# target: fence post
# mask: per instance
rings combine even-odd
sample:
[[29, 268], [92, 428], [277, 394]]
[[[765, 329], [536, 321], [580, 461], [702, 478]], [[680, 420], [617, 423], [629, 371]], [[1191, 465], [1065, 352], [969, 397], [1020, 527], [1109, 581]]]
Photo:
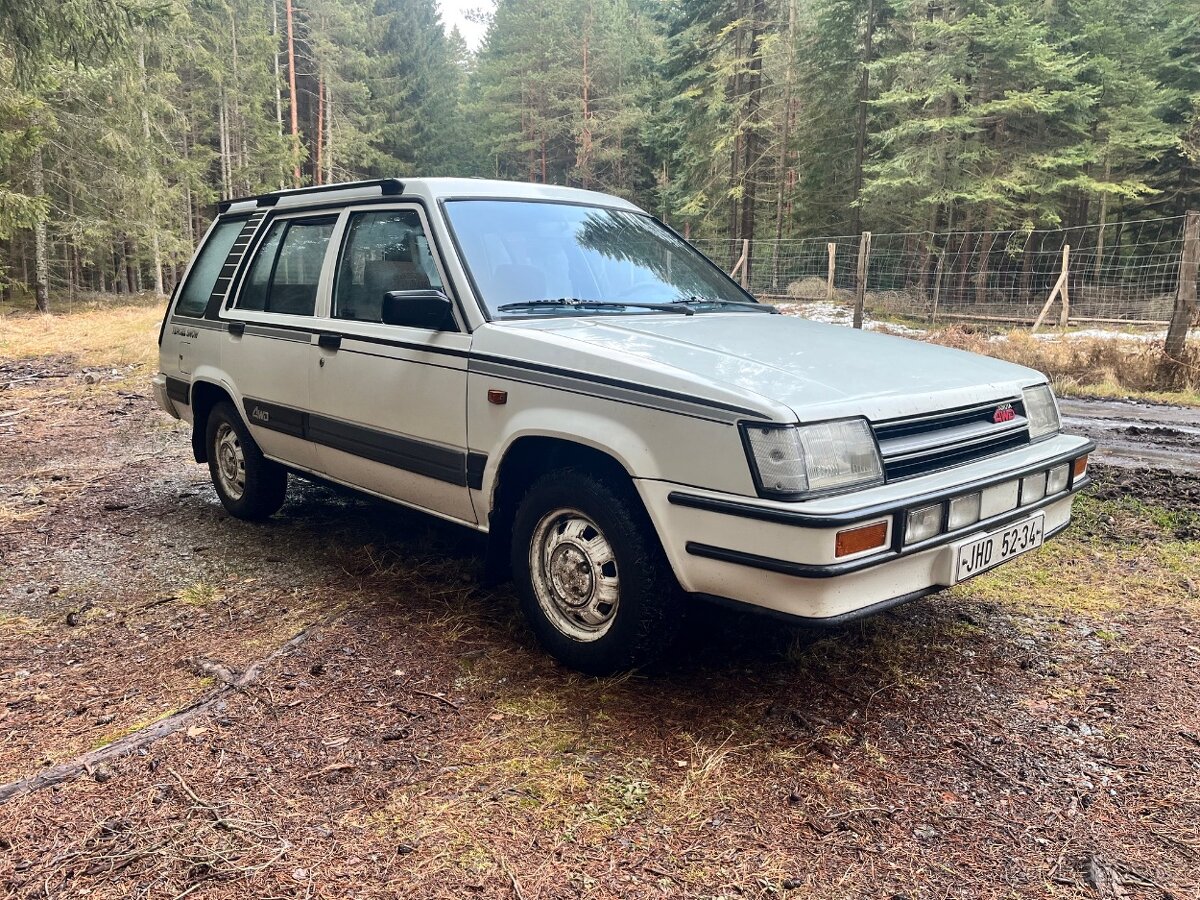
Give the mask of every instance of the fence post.
[[1048, 298], [1036, 319], [1031, 331], [1035, 334], [1041, 326], [1055, 300], [1062, 295], [1066, 312], [1060, 317], [1060, 325], [1065, 327], [1067, 314], [1069, 314], [1069, 303], [1066, 284], [1068, 279], [1069, 267], [1070, 245], [1063, 245], [1061, 269], [1060, 274]]
[[1197, 314], [1197, 281], [1200, 264], [1200, 211], [1188, 211], [1185, 218], [1182, 253], [1180, 258], [1178, 291], [1164, 349], [1166, 356], [1178, 363], [1182, 363], [1187, 333]]
[[743, 288], [748, 290], [749, 286], [750, 268], [751, 264], [750, 255], [750, 239], [743, 239], [742, 244], [743, 249], [742, 254], [741, 285]]
[[730, 278], [737, 278], [740, 284], [744, 287], [746, 283], [745, 268], [747, 261], [747, 254], [746, 247], [747, 241], [743, 241], [743, 249], [742, 253], [734, 264], [729, 273]]
[[827, 302], [832, 303], [834, 298], [834, 288], [836, 249], [836, 242], [827, 242], [828, 263], [827, 278]]
[[939, 303], [943, 270], [945, 257], [945, 251], [939, 254], [935, 272], [935, 276], [933, 293], [930, 316], [930, 324], [932, 325], [936, 323], [937, 312]]
[[863, 322], [865, 302], [866, 284], [871, 244], [871, 232], [865, 231], [861, 235], [858, 255], [856, 297], [853, 318], [853, 327], [860, 330], [863, 326]]
[[1068, 325], [1070, 313], [1069, 276], [1069, 265], [1070, 245], [1064, 246], [1062, 285], [1060, 294], [1061, 306], [1058, 326], [1065, 329]]

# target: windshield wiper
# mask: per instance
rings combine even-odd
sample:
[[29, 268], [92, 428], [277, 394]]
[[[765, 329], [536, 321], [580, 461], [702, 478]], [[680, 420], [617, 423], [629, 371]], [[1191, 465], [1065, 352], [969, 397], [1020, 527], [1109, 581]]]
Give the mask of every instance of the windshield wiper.
[[683, 306], [696, 305], [712, 305], [729, 306], [752, 309], [756, 311], [771, 314], [781, 314], [777, 308], [768, 304], [752, 302], [727, 300], [701, 297], [696, 294], [671, 301], [674, 304]]
[[585, 300], [578, 298], [559, 298], [522, 301], [503, 304], [496, 308], [500, 311], [514, 311], [552, 307], [593, 310], [602, 309], [636, 308], [689, 315], [693, 315], [694, 311], [690, 308], [678, 306], [673, 303], [653, 303], [630, 301], [611, 301]]

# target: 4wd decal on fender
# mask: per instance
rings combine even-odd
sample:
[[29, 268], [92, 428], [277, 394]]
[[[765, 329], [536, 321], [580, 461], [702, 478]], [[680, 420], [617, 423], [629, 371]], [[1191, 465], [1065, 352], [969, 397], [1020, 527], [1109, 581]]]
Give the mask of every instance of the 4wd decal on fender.
[[251, 417], [263, 423], [268, 423], [270, 420], [270, 416], [269, 412], [261, 407], [256, 405], [251, 409]]

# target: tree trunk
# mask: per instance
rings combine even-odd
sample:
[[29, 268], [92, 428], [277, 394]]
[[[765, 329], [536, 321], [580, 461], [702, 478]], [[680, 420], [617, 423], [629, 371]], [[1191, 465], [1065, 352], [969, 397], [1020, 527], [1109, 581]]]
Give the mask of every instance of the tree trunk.
[[[35, 301], [37, 310], [44, 313], [49, 311], [49, 300], [48, 289], [49, 273], [48, 268], [47, 225], [45, 216], [40, 216], [34, 227], [34, 253]], [[34, 198], [41, 198], [45, 196], [43, 149], [39, 145], [30, 162], [30, 177], [32, 190]]]
[[[163, 265], [159, 232], [156, 211], [157, 197], [151, 197], [149, 212], [150, 220], [148, 224], [151, 238], [154, 273], [154, 283], [156, 295], [160, 297], [164, 294], [162, 272]], [[145, 46], [144, 41], [139, 44], [139, 53], [138, 60], [143, 92], [143, 99], [141, 112], [144, 147], [149, 151], [151, 140], [150, 120], [148, 106], [149, 92], [145, 58]], [[153, 171], [155, 167], [151, 163], [151, 171], [147, 173], [157, 181], [157, 174]]]
[[582, 118], [576, 164], [582, 188], [590, 188], [590, 175], [592, 142], [590, 96], [589, 45], [592, 22], [590, 4], [583, 35], [582, 54]]
[[222, 186], [222, 196], [227, 197], [232, 197], [231, 178], [231, 170], [229, 158], [229, 150], [228, 127], [226, 113], [225, 93], [222, 87], [219, 98], [218, 124], [219, 134], [219, 150]]
[[876, 0], [868, 0], [862, 71], [860, 77], [854, 157], [853, 182], [852, 232], [858, 234], [861, 230], [862, 222], [860, 201], [863, 183], [863, 173], [868, 120], [868, 106], [870, 86], [869, 66], [873, 56], [873, 37], [875, 18]]
[[[79, 247], [75, 240], [71, 240], [66, 243], [70, 250], [69, 261], [69, 300], [74, 303], [76, 292], [83, 288], [83, 275]], [[75, 221], [75, 210], [74, 193], [69, 187], [66, 192], [68, 205], [68, 214], [71, 220]], [[73, 183], [68, 180], [68, 184]]]
[[1197, 284], [1200, 271], [1200, 212], [1191, 211], [1186, 214], [1183, 238], [1183, 247], [1180, 260], [1177, 297], [1165, 344], [1165, 354], [1182, 368], [1187, 332], [1196, 319], [1198, 305], [1197, 296]]
[[734, 138], [730, 153], [729, 190], [729, 220], [730, 258], [737, 259], [741, 239], [738, 195], [741, 181], [740, 166], [742, 158], [743, 122], [739, 121], [739, 112], [742, 99], [741, 68], [743, 44], [743, 28], [742, 23], [745, 13], [745, 0], [736, 0], [736, 16], [738, 24], [734, 32], [734, 50], [735, 66], [727, 87], [730, 107], [733, 111]]
[[[195, 236], [194, 213], [194, 203], [190, 178], [184, 178], [184, 196], [186, 207], [186, 233], [189, 244], [193, 249], [196, 245]], [[189, 141], [192, 124], [190, 117], [186, 126], [182, 132], [182, 141], [183, 157], [186, 165], [190, 159]]]
[[[1100, 197], [1100, 203], [1094, 267], [1095, 278], [1098, 280], [1102, 272], [1105, 248], [1105, 227], [1107, 222], [1108, 194], [1106, 190]], [[1106, 157], [1104, 171], [1104, 180], [1107, 185], [1111, 177], [1111, 163]]]
[[1028, 307], [1032, 302], [1031, 288], [1032, 284], [1033, 249], [1033, 240], [1034, 232], [1031, 231], [1027, 236], [1022, 249], [1022, 255], [1021, 270], [1019, 278], [1018, 295], [1022, 304]]
[[137, 282], [134, 263], [134, 248], [132, 242], [127, 235], [123, 242], [122, 250], [123, 258], [126, 293], [132, 294], [136, 292]]
[[325, 120], [326, 133], [325, 150], [325, 183], [332, 183], [334, 179], [333, 173], [334, 165], [333, 116], [333, 104], [331, 88], [326, 84], [325, 91], [325, 101], [326, 105]]
[[325, 91], [323, 75], [318, 70], [318, 90], [315, 163], [314, 176], [314, 182], [318, 185], [323, 184], [323, 150], [324, 128]]
[[[981, 245], [977, 258], [977, 271], [974, 277], [975, 285], [975, 305], [980, 306], [987, 304], [989, 280], [989, 263], [991, 254], [996, 238], [996, 232], [989, 231], [981, 236]], [[985, 218], [985, 228], [991, 228], [991, 214]]]
[[[747, 83], [746, 112], [746, 129], [744, 143], [744, 162], [742, 168], [744, 182], [741, 205], [740, 235], [743, 240], [754, 241], [757, 192], [757, 174], [760, 167], [762, 62], [760, 39], [761, 31], [766, 19], [766, 0], [752, 0], [750, 31], [748, 48], [749, 68]], [[746, 284], [752, 284], [752, 259], [748, 252], [745, 267]]]
[[300, 165], [301, 149], [298, 121], [298, 101], [296, 75], [293, 12], [292, 0], [285, 0], [289, 89], [290, 119], [292, 146], [294, 187], [302, 187], [302, 178]]
[[792, 111], [792, 84], [794, 72], [794, 52], [796, 5], [796, 0], [787, 0], [788, 23], [786, 35], [786, 62], [783, 95], [780, 146], [777, 162], [776, 181], [776, 208], [775, 239], [772, 267], [772, 289], [777, 291], [779, 287], [780, 265], [780, 244], [783, 234], [785, 179], [787, 168], [789, 134]]
[[277, 0], [272, 0], [272, 26], [271, 33], [273, 40], [273, 55], [275, 108], [278, 133], [282, 138], [284, 134], [284, 122], [282, 106], [282, 77], [279, 53], [279, 37], [278, 4]]
[[[0, 268], [0, 301], [9, 302], [12, 298], [12, 281], [7, 272], [7, 266]], [[0, 258], [9, 259], [12, 257], [12, 241], [5, 241], [4, 253], [0, 254]]]
[[[230, 19], [232, 78], [232, 92], [229, 128], [232, 148], [231, 157], [231, 169], [236, 161], [236, 170], [241, 176], [242, 180], [237, 186], [241, 194], [249, 193], [250, 187], [247, 175], [247, 165], [244, 126], [240, 111], [239, 96], [241, 88], [239, 70], [239, 57], [236, 18], [231, 9]], [[231, 170], [231, 184], [235, 182]]]

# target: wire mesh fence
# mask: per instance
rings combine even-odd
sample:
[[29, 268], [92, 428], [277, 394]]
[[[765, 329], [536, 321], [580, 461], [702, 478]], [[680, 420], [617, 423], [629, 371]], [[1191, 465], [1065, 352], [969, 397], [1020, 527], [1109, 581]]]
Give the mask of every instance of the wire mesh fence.
[[[1179, 286], [1185, 216], [1051, 230], [931, 233], [920, 232], [871, 235], [867, 254], [864, 304], [868, 313], [899, 315], [930, 320], [959, 318], [1033, 324], [1063, 274], [1073, 322], [1166, 324], [1171, 317]], [[854, 302], [858, 286], [858, 264], [863, 235], [843, 235], [778, 241], [697, 240], [692, 242], [726, 271], [734, 272], [756, 296], [778, 300]]]

